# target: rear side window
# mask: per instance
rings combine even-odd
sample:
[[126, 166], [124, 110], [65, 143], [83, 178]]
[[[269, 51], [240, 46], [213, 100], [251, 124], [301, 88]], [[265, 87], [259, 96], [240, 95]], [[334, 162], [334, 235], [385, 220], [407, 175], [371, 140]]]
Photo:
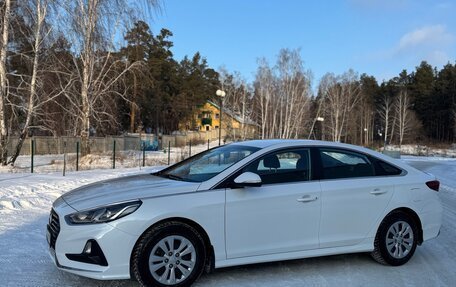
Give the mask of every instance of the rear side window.
[[358, 177], [375, 176], [375, 170], [373, 165], [365, 155], [354, 152], [342, 150], [334, 149], [320, 149], [320, 156], [322, 164], [323, 179], [330, 179], [347, 178]]
[[372, 159], [373, 165], [374, 163], [375, 171], [376, 175], [379, 176], [398, 175], [402, 173], [402, 170], [390, 164], [378, 159]]

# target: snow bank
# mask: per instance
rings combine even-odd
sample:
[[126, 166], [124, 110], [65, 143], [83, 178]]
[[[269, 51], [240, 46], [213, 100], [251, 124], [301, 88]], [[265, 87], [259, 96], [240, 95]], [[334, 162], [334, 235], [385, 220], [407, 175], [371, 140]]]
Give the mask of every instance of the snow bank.
[[408, 155], [427, 156], [425, 157], [434, 156], [456, 158], [456, 146], [452, 146], [451, 148], [436, 148], [428, 147], [424, 145], [403, 145], [400, 147], [397, 145], [387, 145], [386, 150], [399, 151], [403, 154]]

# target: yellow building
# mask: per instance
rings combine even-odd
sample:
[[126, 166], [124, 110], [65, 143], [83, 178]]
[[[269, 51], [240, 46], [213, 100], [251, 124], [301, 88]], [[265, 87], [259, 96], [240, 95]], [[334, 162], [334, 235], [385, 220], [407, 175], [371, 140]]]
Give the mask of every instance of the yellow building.
[[[227, 136], [235, 139], [238, 138], [254, 138], [256, 131], [258, 125], [249, 119], [243, 119], [239, 116], [236, 115], [228, 109], [223, 108], [222, 119], [222, 133]], [[207, 101], [204, 105], [198, 108], [193, 116], [192, 122], [190, 126], [195, 130], [200, 131], [205, 131], [218, 130], [220, 127], [220, 106], [211, 101]]]

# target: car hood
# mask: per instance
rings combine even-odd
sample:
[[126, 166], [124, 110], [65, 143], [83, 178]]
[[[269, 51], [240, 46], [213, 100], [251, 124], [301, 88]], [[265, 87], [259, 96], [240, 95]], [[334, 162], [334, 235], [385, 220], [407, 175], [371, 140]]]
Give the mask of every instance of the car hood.
[[159, 196], [163, 196], [196, 191], [200, 183], [180, 181], [168, 179], [149, 174], [140, 174], [101, 181], [80, 187], [65, 194], [61, 197], [64, 201], [74, 209], [78, 211], [86, 209], [124, 201], [140, 199]]

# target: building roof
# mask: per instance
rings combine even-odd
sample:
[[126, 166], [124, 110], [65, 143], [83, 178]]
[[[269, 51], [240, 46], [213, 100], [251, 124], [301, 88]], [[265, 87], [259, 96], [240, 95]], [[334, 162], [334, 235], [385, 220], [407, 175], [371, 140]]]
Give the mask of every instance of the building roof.
[[[258, 124], [248, 117], [243, 118], [232, 111], [226, 108], [224, 108], [223, 111], [223, 113], [227, 114], [231, 117], [237, 121], [242, 124], [251, 125], [257, 125], [258, 127]], [[220, 110], [220, 106], [213, 102], [209, 100], [206, 102]]]

